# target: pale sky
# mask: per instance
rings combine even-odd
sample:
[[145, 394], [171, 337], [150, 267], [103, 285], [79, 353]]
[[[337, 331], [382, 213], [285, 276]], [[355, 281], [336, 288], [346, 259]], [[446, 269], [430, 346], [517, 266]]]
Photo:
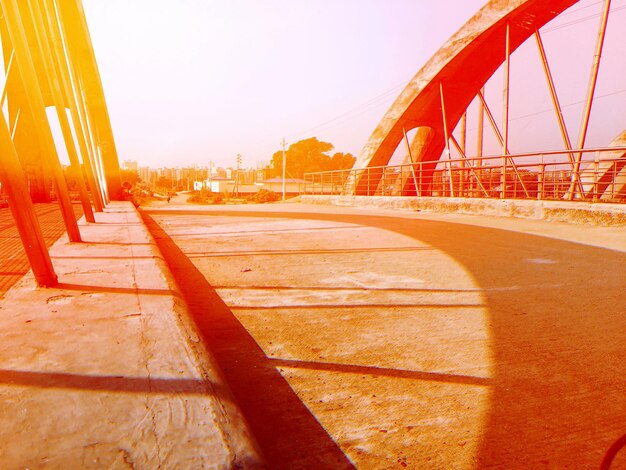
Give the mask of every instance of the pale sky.
[[[335, 151], [358, 154], [383, 115], [404, 86], [444, 42], [484, 4], [484, 0], [172, 0], [83, 0], [104, 88], [120, 160], [137, 160], [140, 165], [161, 166], [203, 165], [234, 166], [237, 153], [242, 155], [244, 166], [255, 166], [260, 161], [269, 161], [284, 136], [288, 144], [313, 136], [335, 144]], [[575, 102], [584, 100], [602, 2], [583, 0], [546, 29], [544, 38], [559, 91], [573, 135], [577, 133], [582, 105]], [[611, 94], [595, 103], [589, 142], [604, 146], [626, 125], [624, 45], [626, 41], [626, 0], [614, 0], [597, 94]], [[555, 125], [548, 94], [534, 42], [512, 57], [513, 92], [511, 114], [520, 138], [517, 151], [528, 150], [528, 132], [542, 135]], [[502, 80], [496, 77], [487, 89], [497, 112]], [[547, 136], [547, 148], [563, 148], [558, 138]], [[537, 80], [526, 91], [530, 78]]]

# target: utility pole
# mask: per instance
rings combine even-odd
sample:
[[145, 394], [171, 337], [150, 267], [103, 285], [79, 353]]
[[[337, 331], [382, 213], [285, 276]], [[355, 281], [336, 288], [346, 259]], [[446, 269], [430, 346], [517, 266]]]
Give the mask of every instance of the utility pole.
[[240, 196], [239, 195], [238, 187], [239, 183], [239, 171], [240, 165], [242, 161], [242, 158], [240, 154], [237, 154], [236, 163], [236, 169], [234, 185], [233, 192], [234, 192], [236, 197]]
[[286, 185], [285, 181], [286, 175], [286, 163], [285, 140], [283, 137], [282, 142], [282, 200], [285, 201], [286, 199]]

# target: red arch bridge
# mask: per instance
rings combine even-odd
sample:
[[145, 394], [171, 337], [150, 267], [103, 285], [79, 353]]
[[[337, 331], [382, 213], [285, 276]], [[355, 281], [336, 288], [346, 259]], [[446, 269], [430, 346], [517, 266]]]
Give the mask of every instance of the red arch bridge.
[[[624, 24], [618, 13], [623, 7], [612, 8], [610, 0], [603, 2], [602, 11], [570, 22], [568, 15], [577, 13], [575, 0], [543, 1], [490, 1], [463, 26], [423, 67], [408, 84], [378, 124], [351, 170], [313, 173], [307, 174], [304, 192], [308, 194], [383, 196], [422, 196], [578, 200], [624, 202], [626, 197], [626, 131], [624, 127], [624, 104], [617, 97], [624, 89], [599, 90], [599, 82], [606, 88], [611, 79], [602, 80], [602, 63], [624, 55], [624, 42], [610, 36], [611, 28], [620, 29]], [[573, 70], [565, 68], [556, 60], [563, 77], [556, 76], [548, 56], [558, 59], [569, 54], [562, 48], [549, 51], [543, 38], [575, 23], [598, 20], [597, 33], [580, 39], [581, 44], [569, 38], [569, 49], [588, 52], [589, 71], [581, 67], [587, 64], [577, 54]], [[584, 88], [579, 86], [580, 100], [562, 104], [557, 83], [559, 78], [570, 95], [569, 84], [588, 74], [590, 79]], [[551, 102], [553, 118], [548, 122], [542, 118], [546, 109], [529, 113], [524, 101]], [[510, 117], [514, 104], [526, 110], [524, 119]], [[572, 123], [577, 118], [581, 120], [577, 137], [572, 132]], [[531, 73], [533, 64], [543, 71], [544, 77]], [[598, 109], [600, 101], [611, 104]], [[590, 130], [604, 130], [592, 136]]]

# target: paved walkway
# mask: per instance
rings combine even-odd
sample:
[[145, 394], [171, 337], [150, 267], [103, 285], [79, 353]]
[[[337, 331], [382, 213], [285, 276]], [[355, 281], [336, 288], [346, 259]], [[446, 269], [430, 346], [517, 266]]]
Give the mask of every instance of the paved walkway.
[[609, 446], [625, 432], [626, 322], [626, 237], [622, 228], [588, 227], [513, 219], [427, 214], [292, 204], [256, 206], [177, 206], [174, 202], [144, 209], [145, 218], [176, 278], [205, 339], [223, 369], [228, 382], [268, 460], [277, 468], [497, 468], [506, 469], [547, 468], [596, 469]]
[[110, 203], [104, 213], [96, 213], [96, 224], [79, 223], [84, 243], [68, 243], [66, 236], [61, 237], [49, 251], [60, 283], [56, 288], [37, 288], [31, 272], [0, 298], [0, 467], [9, 469], [38, 468], [155, 468], [260, 468], [263, 462], [245, 423], [213, 360], [199, 340], [180, 295], [153, 241], [134, 208], [129, 202]]

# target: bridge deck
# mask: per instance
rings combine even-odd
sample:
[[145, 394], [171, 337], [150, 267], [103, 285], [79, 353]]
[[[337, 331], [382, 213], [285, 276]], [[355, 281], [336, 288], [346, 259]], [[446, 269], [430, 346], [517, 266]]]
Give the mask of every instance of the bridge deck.
[[622, 418], [626, 410], [622, 379], [626, 371], [624, 312], [626, 241], [622, 228], [579, 226], [526, 220], [298, 205], [192, 207], [166, 205], [146, 210], [147, 219], [205, 337], [270, 463], [287, 468], [343, 468], [353, 464], [361, 468], [597, 468], [605, 450], [624, 432]]
[[[143, 224], [129, 205], [109, 208], [96, 224], [84, 225], [86, 244], [68, 244], [60, 239], [51, 252], [62, 284], [56, 289], [34, 289], [32, 277], [26, 277], [0, 299], [2, 341], [0, 383], [5, 424], [0, 432], [0, 459], [9, 466], [71, 466], [135, 464], [139, 466], [231, 464], [229, 458], [250, 468], [259, 460], [239, 413], [239, 408], [272, 468], [597, 468], [604, 452], [623, 434], [625, 353], [626, 238], [621, 227], [589, 227], [527, 220], [289, 204], [208, 207], [183, 205], [183, 197], [145, 209], [144, 218], [177, 282], [175, 287]], [[213, 363], [199, 352], [202, 344], [210, 348], [235, 399]], [[203, 341], [187, 323], [182, 297]]]

